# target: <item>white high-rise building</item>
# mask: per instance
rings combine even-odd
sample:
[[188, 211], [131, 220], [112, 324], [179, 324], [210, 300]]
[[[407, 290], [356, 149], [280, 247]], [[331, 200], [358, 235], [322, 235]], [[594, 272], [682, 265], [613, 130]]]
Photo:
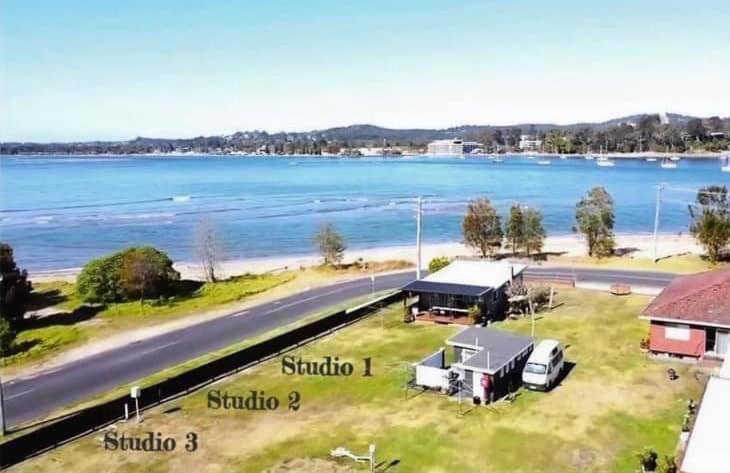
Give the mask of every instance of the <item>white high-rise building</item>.
[[443, 140], [437, 140], [428, 144], [427, 153], [434, 155], [460, 155], [472, 153], [480, 149], [480, 145], [476, 142], [464, 141], [460, 139], [447, 139]]

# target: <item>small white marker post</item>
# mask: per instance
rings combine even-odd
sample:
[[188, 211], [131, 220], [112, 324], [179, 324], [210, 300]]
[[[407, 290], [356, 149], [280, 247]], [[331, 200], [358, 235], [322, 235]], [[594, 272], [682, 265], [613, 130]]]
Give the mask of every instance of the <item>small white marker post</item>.
[[140, 422], [141, 422], [140, 418], [139, 405], [139, 399], [141, 392], [141, 388], [138, 386], [132, 386], [130, 394], [133, 399], [135, 399], [136, 416], [138, 424]]

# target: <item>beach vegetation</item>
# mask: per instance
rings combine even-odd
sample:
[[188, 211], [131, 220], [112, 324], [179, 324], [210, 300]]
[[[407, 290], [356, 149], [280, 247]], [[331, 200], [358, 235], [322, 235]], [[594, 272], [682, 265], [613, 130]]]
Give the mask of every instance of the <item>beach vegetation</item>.
[[20, 269], [15, 260], [12, 246], [6, 243], [0, 242], [0, 318], [7, 320], [9, 324], [14, 325], [20, 322], [25, 314], [28, 301], [32, 289], [32, 285], [28, 278], [28, 272]]
[[690, 206], [690, 211], [692, 219], [690, 230], [697, 242], [705, 248], [709, 260], [714, 263], [721, 259], [722, 253], [730, 242], [730, 200], [728, 196], [728, 190], [726, 186], [713, 185], [701, 188], [698, 192], [696, 198], [696, 207]]
[[209, 282], [216, 282], [219, 276], [220, 270], [220, 262], [223, 258], [221, 243], [217, 233], [210, 220], [206, 219], [201, 220], [198, 226], [195, 244], [195, 253], [196, 253], [204, 273], [205, 280]]
[[546, 231], [543, 225], [543, 219], [540, 210], [529, 208], [524, 211], [524, 249], [528, 256], [541, 252], [547, 235]]
[[173, 261], [163, 252], [151, 247], [131, 247], [108, 256], [92, 260], [84, 266], [78, 278], [77, 291], [82, 300], [86, 302], [103, 303], [123, 302], [137, 299], [152, 298], [174, 294], [174, 282], [179, 280], [179, 273], [173, 269]]
[[428, 268], [430, 273], [433, 273], [449, 265], [451, 261], [449, 257], [443, 256], [439, 256], [441, 257], [436, 257], [432, 259], [429, 263]]
[[584, 235], [587, 245], [588, 257], [604, 257], [612, 255], [615, 247], [614, 224], [614, 200], [604, 187], [595, 187], [576, 204], [576, 214], [577, 230]]
[[509, 217], [505, 225], [505, 237], [515, 255], [522, 250], [529, 256], [542, 250], [546, 236], [546, 232], [542, 222], [542, 214], [536, 209], [525, 207], [515, 203], [510, 209]]
[[482, 257], [492, 256], [501, 248], [503, 237], [503, 232], [500, 217], [489, 199], [485, 198], [481, 198], [468, 203], [467, 212], [462, 223], [462, 232], [465, 244], [470, 247], [477, 249], [480, 253]]
[[509, 212], [509, 216], [505, 226], [505, 237], [512, 250], [512, 253], [516, 255], [519, 249], [523, 246], [525, 239], [524, 230], [525, 232], [525, 221], [523, 209], [523, 206], [518, 203], [514, 203], [511, 207]]
[[314, 242], [323, 260], [324, 265], [332, 265], [340, 263], [342, 261], [346, 247], [346, 243], [344, 238], [335, 228], [332, 224], [324, 224], [314, 236]]

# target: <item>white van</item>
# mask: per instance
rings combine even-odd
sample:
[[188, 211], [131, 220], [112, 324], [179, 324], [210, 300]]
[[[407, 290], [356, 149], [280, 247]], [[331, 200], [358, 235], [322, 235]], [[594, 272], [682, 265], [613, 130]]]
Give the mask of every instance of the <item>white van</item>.
[[528, 359], [523, 371], [522, 380], [524, 385], [530, 389], [539, 389], [547, 391], [551, 389], [559, 378], [564, 366], [564, 358], [562, 345], [557, 340], [544, 340], [538, 344]]

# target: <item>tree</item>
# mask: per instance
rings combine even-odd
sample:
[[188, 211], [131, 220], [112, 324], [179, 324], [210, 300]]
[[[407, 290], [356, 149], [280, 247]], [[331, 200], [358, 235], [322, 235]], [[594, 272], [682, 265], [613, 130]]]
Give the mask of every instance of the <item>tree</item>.
[[197, 255], [203, 269], [206, 280], [210, 282], [216, 282], [219, 269], [219, 262], [221, 258], [222, 251], [214, 228], [208, 219], [203, 219], [198, 226], [198, 231], [195, 244]]
[[13, 249], [9, 244], [0, 242], [0, 318], [7, 320], [11, 325], [21, 320], [26, 311], [26, 307], [32, 287], [28, 277], [27, 271], [19, 269], [15, 260]]
[[329, 224], [324, 224], [314, 238], [314, 241], [323, 259], [325, 265], [338, 263], [342, 260], [346, 246], [344, 238], [337, 232], [333, 225]]
[[584, 234], [588, 248], [588, 255], [601, 257], [612, 255], [615, 244], [613, 229], [614, 225], [614, 201], [604, 187], [595, 187], [576, 204], [576, 219], [579, 231]]
[[507, 240], [511, 246], [513, 254], [517, 254], [519, 248], [523, 246], [525, 241], [525, 218], [522, 206], [518, 203], [516, 203], [511, 206], [508, 220], [505, 226], [505, 235]]
[[172, 260], [163, 252], [151, 247], [131, 247], [108, 256], [90, 261], [82, 270], [77, 282], [77, 292], [84, 301], [105, 303], [126, 301], [148, 297], [157, 297], [169, 291], [173, 282], [179, 280], [179, 273], [174, 270]]
[[466, 245], [478, 249], [483, 257], [491, 255], [502, 246], [503, 232], [501, 227], [500, 218], [496, 210], [487, 198], [481, 198], [469, 203], [462, 225], [462, 229], [464, 240]]
[[546, 236], [546, 232], [543, 226], [542, 219], [542, 215], [537, 209], [527, 208], [524, 212], [524, 218], [523, 245], [528, 256], [534, 253], [538, 253], [542, 250]]
[[428, 268], [430, 273], [433, 273], [449, 265], [450, 261], [448, 257], [444, 256], [440, 257], [436, 257], [432, 259], [429, 263]]
[[692, 220], [690, 231], [695, 238], [706, 250], [710, 261], [715, 262], [719, 260], [723, 248], [730, 243], [730, 202], [727, 187], [714, 185], [702, 188], [698, 192], [696, 200], [700, 207], [699, 213], [695, 214], [691, 205], [689, 209]]

